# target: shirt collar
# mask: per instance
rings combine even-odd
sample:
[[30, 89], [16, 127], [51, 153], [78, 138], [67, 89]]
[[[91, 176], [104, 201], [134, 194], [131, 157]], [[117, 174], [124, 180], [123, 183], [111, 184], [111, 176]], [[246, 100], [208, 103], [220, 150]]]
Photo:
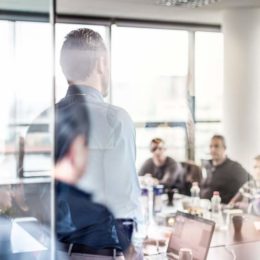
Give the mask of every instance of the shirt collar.
[[84, 85], [70, 85], [67, 91], [66, 96], [66, 97], [70, 96], [79, 95], [83, 95], [90, 99], [101, 101], [103, 102], [104, 101], [102, 95], [99, 91], [92, 87]]
[[224, 161], [220, 164], [216, 165], [213, 165], [213, 160], [210, 160], [212, 167], [217, 168], [222, 166], [226, 164], [229, 160], [229, 159], [227, 156]]

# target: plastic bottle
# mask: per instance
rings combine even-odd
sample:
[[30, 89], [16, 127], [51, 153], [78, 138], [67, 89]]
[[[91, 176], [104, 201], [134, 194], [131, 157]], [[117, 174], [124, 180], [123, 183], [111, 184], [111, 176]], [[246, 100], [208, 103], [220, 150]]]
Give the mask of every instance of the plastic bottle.
[[222, 220], [221, 203], [221, 199], [220, 195], [218, 191], [214, 191], [211, 200], [211, 215], [212, 220], [216, 222], [216, 228], [220, 228], [222, 224], [223, 218]]
[[164, 189], [163, 185], [156, 185], [156, 187], [155, 185], [153, 189], [154, 197], [154, 213], [158, 213], [161, 212], [163, 204], [162, 198], [163, 190]]
[[142, 200], [141, 202], [143, 211], [144, 221], [145, 225], [148, 225], [149, 223], [149, 190], [145, 187], [142, 188], [141, 200]]
[[198, 183], [199, 182], [194, 182], [193, 181], [192, 186], [190, 190], [192, 199], [192, 202], [195, 207], [198, 206], [199, 206], [200, 200], [200, 189]]

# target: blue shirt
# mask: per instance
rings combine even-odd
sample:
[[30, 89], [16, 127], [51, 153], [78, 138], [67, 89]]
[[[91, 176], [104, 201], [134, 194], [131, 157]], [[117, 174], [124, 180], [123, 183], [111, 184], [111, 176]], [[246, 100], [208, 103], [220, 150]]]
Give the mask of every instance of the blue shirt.
[[95, 249], [110, 248], [121, 248], [117, 234], [115, 220], [110, 211], [105, 207], [99, 204], [95, 203], [91, 200], [91, 195], [65, 183], [57, 182], [56, 185], [56, 231], [58, 240], [65, 243], [72, 243], [85, 245]]
[[135, 129], [132, 120], [126, 111], [121, 108], [105, 103], [100, 92], [89, 86], [76, 86], [70, 86], [67, 92], [65, 99], [70, 99], [74, 101], [80, 97], [84, 97], [86, 101], [86, 105], [88, 109], [90, 120], [90, 134], [89, 145], [88, 164], [85, 175], [80, 182], [79, 187], [85, 191], [93, 194], [94, 201], [101, 203], [108, 207], [112, 212], [116, 218], [136, 218], [140, 223], [142, 218], [141, 209], [139, 201], [141, 193], [137, 174], [135, 166], [136, 153], [135, 138]]

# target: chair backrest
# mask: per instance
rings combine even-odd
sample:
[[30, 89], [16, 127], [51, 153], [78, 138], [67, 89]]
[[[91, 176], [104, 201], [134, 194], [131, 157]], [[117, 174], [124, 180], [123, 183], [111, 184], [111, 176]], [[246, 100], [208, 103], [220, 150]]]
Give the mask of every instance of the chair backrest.
[[197, 165], [193, 162], [189, 161], [184, 161], [186, 162], [181, 162], [181, 165], [183, 169], [183, 181], [182, 186], [179, 190], [180, 193], [186, 195], [190, 196], [190, 189], [192, 185], [192, 182], [198, 182], [200, 185], [202, 178], [202, 172], [201, 167]]

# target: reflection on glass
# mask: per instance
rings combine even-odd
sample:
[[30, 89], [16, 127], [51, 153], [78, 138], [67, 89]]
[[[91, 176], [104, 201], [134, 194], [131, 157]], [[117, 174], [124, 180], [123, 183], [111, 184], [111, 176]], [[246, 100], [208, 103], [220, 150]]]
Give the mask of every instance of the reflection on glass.
[[[10, 11], [10, 21], [0, 20], [0, 59], [1, 81], [3, 92], [0, 98], [1, 111], [0, 116], [0, 242], [0, 259], [14, 259], [18, 258], [22, 260], [33, 259], [37, 250], [38, 254], [45, 252], [50, 240], [50, 198], [43, 199], [42, 192], [50, 193], [50, 178], [25, 178], [28, 172], [35, 177], [40, 172], [48, 170], [44, 175], [49, 175], [51, 167], [51, 138], [45, 134], [38, 134], [28, 139], [27, 130], [37, 116], [52, 105], [52, 87], [51, 26], [48, 21], [48, 15], [49, 1], [43, 1], [37, 6], [40, 10], [31, 2], [21, 1], [6, 1], [0, 4], [0, 11], [5, 14], [2, 9]], [[19, 21], [19, 11], [29, 12], [35, 10], [46, 12], [46, 22], [38, 22], [38, 16], [32, 12], [31, 22]], [[51, 115], [47, 113], [45, 119], [35, 127], [48, 129], [51, 123]], [[11, 16], [13, 12], [17, 12], [17, 16]], [[44, 241], [44, 233], [48, 235]], [[3, 258], [2, 253], [8, 254]], [[51, 259], [48, 255], [46, 259]]]

